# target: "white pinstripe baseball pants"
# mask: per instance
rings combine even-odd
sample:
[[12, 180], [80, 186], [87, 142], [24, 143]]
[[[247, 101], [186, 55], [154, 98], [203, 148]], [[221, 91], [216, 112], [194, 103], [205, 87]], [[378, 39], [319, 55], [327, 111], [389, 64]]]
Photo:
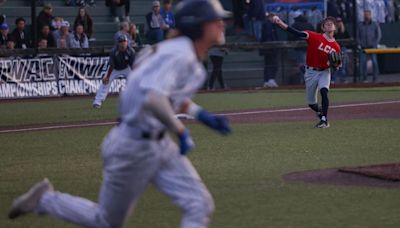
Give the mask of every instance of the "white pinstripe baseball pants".
[[132, 68], [128, 67], [122, 70], [116, 70], [114, 69], [111, 74], [109, 79], [109, 83], [106, 85], [105, 85], [102, 83], [101, 83], [99, 88], [96, 93], [95, 99], [93, 103], [93, 104], [97, 104], [101, 105], [102, 103], [106, 98], [109, 92], [112, 82], [119, 77], [123, 77], [127, 78], [131, 71], [131, 69]]
[[179, 154], [177, 147], [170, 138], [166, 137], [160, 141], [140, 140], [135, 140], [125, 137], [117, 126], [113, 128], [102, 144], [103, 170], [103, 179], [98, 204], [82, 198], [59, 192], [48, 192], [44, 194], [40, 201], [37, 213], [42, 214], [48, 214], [60, 219], [86, 227], [107, 228], [118, 228], [123, 226], [125, 219], [149, 184], [153, 183], [159, 190], [171, 198], [175, 205], [182, 209], [183, 215], [180, 227], [187, 228], [200, 228], [207, 227], [210, 216], [214, 210], [214, 206], [212, 198], [196, 171], [187, 158]]

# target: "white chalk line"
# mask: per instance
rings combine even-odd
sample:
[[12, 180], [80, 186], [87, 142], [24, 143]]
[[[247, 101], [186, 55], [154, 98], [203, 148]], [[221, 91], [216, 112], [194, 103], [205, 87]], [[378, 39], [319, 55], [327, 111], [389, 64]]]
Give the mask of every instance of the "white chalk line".
[[[287, 112], [306, 111], [311, 109], [307, 107], [308, 108], [293, 108], [285, 109], [265, 110], [254, 111], [240, 112], [236, 112], [219, 114], [217, 115], [226, 116], [231, 116], [248, 115], [259, 114], [272, 113]], [[339, 105], [335, 105], [328, 107], [331, 109], [339, 108], [354, 107], [369, 106], [378, 105], [393, 104], [400, 103], [400, 101], [385, 101], [383, 102], [375, 102], [363, 103], [353, 104]]]
[[24, 128], [18, 129], [0, 130], [0, 134], [11, 133], [30, 132], [34, 131], [53, 130], [60, 129], [79, 128], [90, 127], [107, 126], [116, 124], [118, 122], [113, 121], [110, 121], [106, 122], [90, 123], [74, 124], [70, 124], [58, 125], [50, 126], [36, 127]]
[[[107, 121], [103, 122], [90, 123], [74, 124], [68, 124], [48, 126], [36, 127], [30, 127], [18, 129], [12, 129], [0, 130], [0, 134], [13, 133], [27, 132], [38, 131], [50, 130], [61, 129], [78, 128], [91, 127], [106, 126], [113, 125], [117, 123], [116, 121]], [[257, 111], [235, 112], [219, 114], [217, 115], [224, 116], [231, 116], [250, 115], [259, 114], [274, 113], [287, 112], [306, 111], [310, 108], [289, 108], [287, 109], [263, 110]], [[388, 101], [376, 102], [358, 103], [354, 104], [336, 105], [330, 106], [330, 109], [353, 107], [372, 106], [376, 105], [399, 104], [400, 100], [398, 101]]]

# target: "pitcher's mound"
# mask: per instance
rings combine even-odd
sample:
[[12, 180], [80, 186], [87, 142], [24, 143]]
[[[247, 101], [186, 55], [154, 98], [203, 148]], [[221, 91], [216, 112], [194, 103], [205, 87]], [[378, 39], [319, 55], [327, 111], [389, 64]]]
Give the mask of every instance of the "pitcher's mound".
[[330, 169], [314, 170], [310, 170], [290, 173], [283, 176], [283, 179], [288, 182], [301, 182], [315, 184], [326, 184], [346, 186], [360, 186], [373, 187], [396, 188], [400, 188], [400, 164], [384, 164], [380, 165], [376, 165], [357, 167], [334, 168]]
[[392, 163], [394, 164], [390, 164], [372, 165], [368, 166], [352, 167], [340, 168], [339, 171], [344, 172], [357, 174], [381, 179], [385, 180], [394, 181], [400, 181], [400, 163]]

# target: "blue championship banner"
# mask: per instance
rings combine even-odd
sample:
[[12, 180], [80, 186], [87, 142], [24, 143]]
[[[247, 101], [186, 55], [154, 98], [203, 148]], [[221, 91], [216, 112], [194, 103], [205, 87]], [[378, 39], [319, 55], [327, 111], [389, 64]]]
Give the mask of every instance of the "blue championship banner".
[[[95, 94], [102, 81], [101, 80], [107, 72], [109, 65], [109, 57], [83, 57], [61, 56], [39, 56], [35, 58], [0, 58], [0, 99], [28, 98], [37, 97], [47, 97], [81, 95], [86, 95]], [[126, 78], [113, 80], [110, 90], [111, 93], [118, 93], [126, 86]]]

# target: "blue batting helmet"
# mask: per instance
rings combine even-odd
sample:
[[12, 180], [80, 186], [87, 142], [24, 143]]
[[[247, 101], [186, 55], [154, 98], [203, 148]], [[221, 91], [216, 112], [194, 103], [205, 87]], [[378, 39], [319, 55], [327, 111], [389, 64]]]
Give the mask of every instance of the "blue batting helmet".
[[176, 12], [175, 16], [176, 24], [176, 28], [180, 30], [184, 34], [192, 39], [196, 39], [202, 36], [201, 25], [207, 22], [217, 20], [230, 18], [232, 16], [231, 12], [224, 10], [221, 4], [218, 0], [184, 0], [176, 6]]

